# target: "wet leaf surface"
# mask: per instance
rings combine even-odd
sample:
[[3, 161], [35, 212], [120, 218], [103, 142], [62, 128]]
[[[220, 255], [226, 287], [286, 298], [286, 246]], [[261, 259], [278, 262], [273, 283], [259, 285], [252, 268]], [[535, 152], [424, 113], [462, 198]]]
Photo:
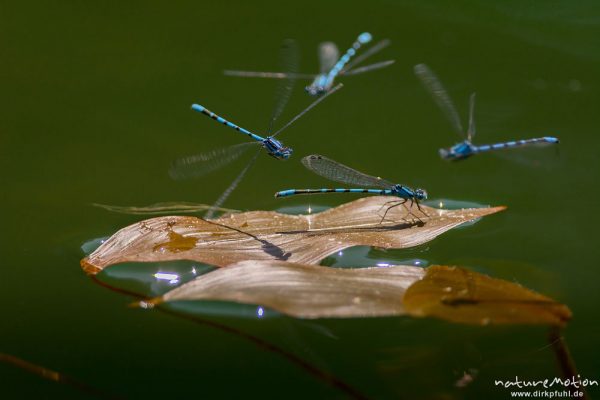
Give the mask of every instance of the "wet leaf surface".
[[88, 274], [94, 274], [109, 265], [126, 262], [150, 262], [187, 259], [222, 267], [244, 260], [281, 260], [309, 264], [317, 264], [328, 255], [352, 246], [364, 245], [383, 248], [405, 248], [420, 245], [459, 225], [505, 209], [504, 207], [479, 208], [455, 210], [439, 210], [422, 205], [423, 214], [414, 207], [412, 211], [418, 218], [411, 214], [403, 207], [392, 208], [382, 222], [382, 216], [389, 205], [390, 197], [365, 197], [316, 214], [306, 215], [288, 215], [270, 211], [254, 211], [227, 215], [211, 221], [189, 216], [166, 216], [145, 220], [121, 229], [81, 262], [82, 267]]
[[401, 266], [343, 269], [293, 263], [281, 261], [245, 261], [201, 275], [153, 300], [140, 302], [144, 307], [165, 303], [196, 300], [209, 301], [226, 301], [244, 304], [256, 304], [294, 317], [305, 318], [349, 318], [406, 315], [420, 317], [435, 317], [453, 322], [483, 325], [492, 324], [534, 324], [563, 325], [571, 316], [569, 309], [563, 305], [514, 283], [490, 277], [458, 267], [434, 266], [426, 269], [410, 266]]

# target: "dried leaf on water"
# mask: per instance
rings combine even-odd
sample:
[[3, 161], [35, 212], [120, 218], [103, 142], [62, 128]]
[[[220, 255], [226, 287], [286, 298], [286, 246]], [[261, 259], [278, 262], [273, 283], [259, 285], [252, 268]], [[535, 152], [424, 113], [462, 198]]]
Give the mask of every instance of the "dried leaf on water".
[[228, 215], [212, 220], [206, 220], [190, 216], [166, 216], [145, 220], [121, 229], [81, 262], [82, 267], [88, 274], [95, 274], [109, 265], [126, 262], [150, 262], [187, 259], [221, 267], [245, 260], [285, 260], [299, 263], [316, 264], [329, 255], [349, 247], [363, 245], [384, 248], [405, 248], [420, 245], [459, 225], [505, 209], [505, 207], [477, 208], [457, 210], [442, 210], [421, 206], [426, 214], [417, 219], [400, 206], [391, 209], [382, 223], [381, 216], [391, 198], [380, 196], [362, 198], [316, 214], [302, 215], [288, 215], [270, 211], [254, 211]]
[[434, 266], [428, 268], [424, 278], [410, 287], [404, 297], [404, 306], [411, 315], [443, 318], [455, 322], [489, 324], [519, 323], [536, 324], [563, 325], [571, 318], [571, 313], [568, 307], [547, 297], [532, 291], [518, 284], [480, 274], [458, 267]]
[[222, 300], [262, 305], [292, 316], [307, 318], [400, 315], [405, 314], [401, 299], [405, 289], [424, 275], [424, 269], [416, 267], [342, 269], [292, 263], [281, 261], [243, 261], [228, 267], [219, 269], [203, 275], [165, 294], [159, 301], [196, 300]]
[[421, 317], [434, 317], [455, 322], [473, 324], [537, 324], [562, 325], [571, 317], [568, 307], [513, 283], [493, 278], [457, 267], [434, 266], [427, 269], [410, 266], [402, 266], [343, 269], [293, 263], [281, 261], [244, 261], [205, 274], [145, 304], [158, 304], [166, 302], [197, 300], [228, 301], [265, 306], [288, 315], [301, 318], [345, 318], [407, 315]]
[[[104, 209], [111, 212], [134, 215], [159, 215], [177, 213], [196, 213], [206, 211], [211, 209], [211, 205], [189, 202], [160, 202], [145, 206], [124, 206], [108, 205], [96, 203], [92, 203], [92, 206]], [[229, 213], [239, 212], [239, 210], [220, 208], [216, 208], [215, 211]]]

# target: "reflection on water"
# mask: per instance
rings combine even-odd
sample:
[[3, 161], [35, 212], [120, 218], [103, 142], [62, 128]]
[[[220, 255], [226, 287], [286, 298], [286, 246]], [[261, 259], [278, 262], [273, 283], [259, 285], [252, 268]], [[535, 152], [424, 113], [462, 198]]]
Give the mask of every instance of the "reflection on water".
[[281, 314], [275, 311], [259, 305], [245, 304], [223, 301], [203, 300], [201, 301], [177, 301], [162, 303], [160, 307], [170, 311], [174, 311], [183, 314], [196, 317], [223, 317], [247, 319], [262, 320], [271, 319], [274, 317], [281, 317]]
[[295, 215], [300, 215], [313, 214], [321, 212], [331, 208], [330, 206], [316, 205], [308, 203], [310, 204], [302, 204], [289, 206], [279, 207], [274, 210], [280, 213]]
[[106, 268], [95, 277], [104, 284], [130, 293], [134, 293], [144, 297], [157, 297], [182, 284], [191, 281], [197, 276], [204, 274], [215, 269], [215, 267], [188, 260], [180, 260], [176, 261], [151, 263], [138, 263], [134, 262], [117, 264]]
[[[397, 265], [408, 265], [422, 267], [426, 267], [431, 264], [428, 260], [420, 258], [406, 258], [407, 255], [426, 252], [428, 248], [427, 246], [421, 246], [405, 249], [375, 249], [368, 246], [355, 246], [339, 252], [324, 259], [319, 265], [341, 268], [347, 268], [386, 267]], [[384, 253], [387, 257], [381, 257]]]
[[109, 236], [104, 236], [106, 237], [94, 238], [96, 239], [91, 239], [82, 244], [80, 248], [86, 257], [87, 256], [89, 255], [93, 252], [109, 238]]
[[[114, 289], [148, 298], [158, 297], [171, 290], [192, 280], [201, 275], [217, 269], [215, 267], [188, 260], [180, 260], [167, 262], [149, 263], [122, 263], [108, 267], [95, 276], [102, 284], [107, 285]], [[195, 316], [227, 316], [241, 318], [263, 319], [280, 315], [276, 312], [259, 305], [251, 305], [220, 301], [188, 301], [182, 302], [162, 303], [161, 307]], [[140, 301], [138, 305], [142, 308], [154, 309], [154, 303], [146, 301]]]
[[421, 259], [408, 259], [404, 260], [400, 260], [396, 262], [394, 263], [396, 264], [391, 264], [387, 262], [377, 262], [376, 265], [378, 267], [384, 268], [396, 265], [406, 265], [422, 267], [426, 267], [430, 264], [427, 260]]
[[167, 280], [171, 285], [179, 283], [179, 275], [170, 273], [166, 273], [158, 272], [160, 273], [155, 273], [154, 276], [157, 280]]

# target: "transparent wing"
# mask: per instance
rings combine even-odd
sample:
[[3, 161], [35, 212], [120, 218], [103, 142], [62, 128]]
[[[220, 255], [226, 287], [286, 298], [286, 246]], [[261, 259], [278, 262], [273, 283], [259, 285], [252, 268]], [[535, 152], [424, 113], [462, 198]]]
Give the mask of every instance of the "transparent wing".
[[[97, 207], [102, 208], [108, 211], [117, 213], [133, 215], [169, 215], [185, 213], [197, 213], [206, 211], [212, 207], [210, 205], [188, 202], [161, 202], [146, 206], [122, 206], [93, 203], [90, 205]], [[231, 209], [224, 209], [222, 208], [217, 211], [233, 213], [238, 211]]]
[[336, 45], [332, 42], [324, 42], [319, 44], [318, 54], [320, 66], [320, 70], [321, 74], [325, 74], [331, 70], [339, 58], [339, 51]]
[[306, 168], [319, 175], [333, 181], [351, 185], [356, 185], [362, 187], [372, 187], [388, 189], [395, 184], [383, 179], [365, 174], [321, 155], [310, 155], [305, 157], [301, 161]]
[[306, 108], [294, 117], [287, 123], [281, 128], [274, 133], [271, 137], [275, 137], [290, 126], [296, 121], [317, 105], [319, 103], [329, 96], [334, 93], [338, 90], [344, 86], [340, 83], [312, 103]]
[[476, 129], [474, 117], [474, 111], [475, 105], [476, 93], [472, 93], [470, 97], [469, 119], [469, 125], [467, 133], [467, 140], [470, 142], [475, 135], [476, 131]]
[[244, 168], [237, 176], [228, 187], [220, 196], [217, 200], [204, 215], [204, 218], [212, 218], [215, 212], [220, 211], [223, 204], [239, 184], [245, 175], [248, 171], [254, 164], [257, 158], [261, 151], [256, 151], [252, 158]]
[[359, 74], [367, 72], [378, 69], [384, 68], [389, 66], [396, 62], [394, 61], [396, 60], [387, 60], [389, 61], [385, 61], [368, 65], [363, 67], [361, 67], [345, 72], [341, 73], [340, 75], [346, 76], [350, 76]]
[[340, 73], [345, 74], [355, 66], [362, 62], [373, 55], [377, 53], [385, 48], [390, 45], [391, 41], [388, 39], [384, 39], [379, 42], [368, 49], [346, 65], [344, 69]]
[[178, 180], [199, 177], [223, 167], [238, 158], [247, 150], [260, 144], [259, 142], [246, 142], [231, 146], [217, 149], [201, 154], [184, 157], [174, 161], [169, 171], [171, 178]]
[[541, 145], [525, 146], [506, 149], [510, 151], [500, 150], [490, 152], [489, 156], [528, 168], [544, 171], [551, 171], [561, 167], [562, 163], [560, 155], [560, 146], [556, 146], [555, 151], [536, 151], [531, 147], [539, 147], [540, 150], [551, 144], [539, 144]]
[[288, 73], [282, 72], [267, 72], [251, 71], [229, 70], [223, 70], [224, 74], [228, 76], [249, 77], [269, 78], [280, 79], [286, 79], [290, 78], [297, 79], [313, 79], [318, 75], [316, 74]]
[[[275, 97], [275, 101], [267, 133], [272, 131], [274, 123], [280, 116], [288, 102], [291, 95], [296, 78], [289, 76], [280, 81], [277, 87]], [[296, 44], [293, 40], [289, 40], [284, 41], [280, 49], [279, 59], [280, 67], [288, 74], [293, 74], [297, 72], [299, 61], [299, 56]]]
[[460, 136], [464, 138], [464, 131], [457, 112], [450, 98], [438, 79], [426, 64], [419, 64], [414, 67], [415, 75], [421, 80], [425, 87], [432, 95], [434, 99], [451, 123], [453, 128]]

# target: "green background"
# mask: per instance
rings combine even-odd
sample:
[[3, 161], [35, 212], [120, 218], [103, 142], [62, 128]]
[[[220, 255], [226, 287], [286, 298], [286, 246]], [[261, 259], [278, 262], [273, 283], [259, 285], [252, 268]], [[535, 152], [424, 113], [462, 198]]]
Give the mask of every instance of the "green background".
[[[370, 260], [402, 261], [419, 258], [429, 264], [456, 264], [518, 283], [568, 304], [575, 316], [564, 333], [581, 375], [600, 380], [598, 257], [597, 231], [600, 67], [600, 4], [595, 1], [421, 1], [375, 1], [232, 2], [3, 2], [0, 6], [0, 161], [2, 233], [0, 350], [69, 376], [109, 394], [129, 398], [197, 397], [344, 398], [344, 393], [286, 358], [237, 334], [169, 315], [125, 307], [133, 299], [97, 285], [78, 268], [83, 242], [108, 235], [142, 217], [119, 215], [92, 207], [91, 203], [140, 206], [162, 201], [213, 202], [243, 166], [243, 160], [197, 181], [173, 182], [166, 173], [170, 162], [178, 157], [240, 142], [246, 139], [188, 109], [195, 101], [259, 134], [266, 129], [273, 102], [275, 81], [224, 77], [222, 69], [276, 70], [278, 46], [284, 38], [296, 38], [302, 51], [302, 72], [317, 72], [316, 47], [321, 40], [333, 40], [344, 51], [361, 31], [370, 31], [376, 39], [390, 38], [393, 45], [371, 60], [396, 59], [394, 67], [342, 80], [346, 86], [280, 136], [296, 153], [287, 163], [263, 155], [225, 206], [234, 208], [268, 210], [294, 206], [335, 206], [356, 197], [340, 195], [274, 200], [275, 190], [327, 185], [322, 179], [307, 172], [298, 161], [305, 154], [322, 153], [363, 171], [428, 190], [431, 197], [509, 206], [508, 210], [466, 229], [454, 230], [420, 248], [382, 252], [357, 248], [333, 261], [337, 265], [371, 265]], [[273, 343], [373, 398], [508, 398], [507, 392], [494, 387], [493, 379], [555, 377], [559, 373], [543, 327], [475, 327], [406, 318], [304, 321], [280, 317], [263, 319], [217, 316], [209, 319]], [[412, 72], [413, 65], [425, 61], [441, 78], [465, 120], [469, 93], [478, 91], [476, 143], [554, 135], [562, 140], [559, 148], [513, 152], [512, 160], [487, 154], [453, 165], [439, 159], [436, 149], [455, 143], [456, 135]], [[7, 364], [0, 364], [1, 398], [77, 398], [91, 395], [70, 386], [51, 382]], [[280, 125], [309, 103], [299, 83]], [[454, 383], [469, 370], [477, 370], [474, 381], [464, 389]]]

